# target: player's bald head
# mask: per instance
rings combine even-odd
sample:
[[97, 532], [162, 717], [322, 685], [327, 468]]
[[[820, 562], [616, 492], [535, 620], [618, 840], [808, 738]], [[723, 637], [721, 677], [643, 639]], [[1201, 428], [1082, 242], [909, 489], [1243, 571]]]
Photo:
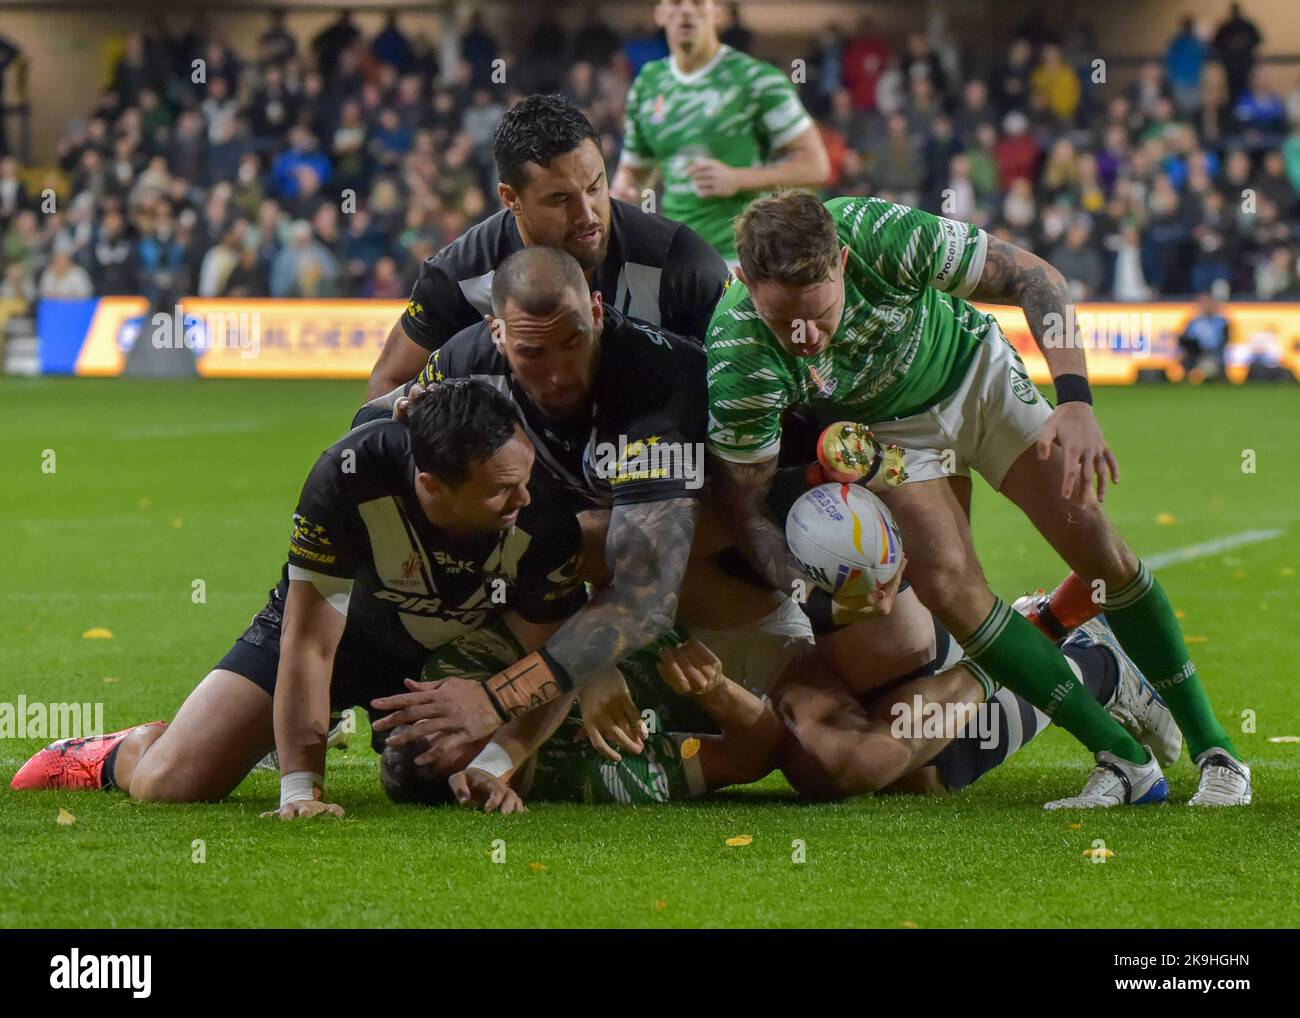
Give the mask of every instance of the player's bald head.
[[590, 293], [581, 265], [572, 255], [560, 249], [541, 246], [528, 246], [507, 257], [495, 270], [491, 291], [491, 299], [494, 315], [505, 318], [508, 304], [530, 316], [549, 316], [562, 308], [588, 303]]

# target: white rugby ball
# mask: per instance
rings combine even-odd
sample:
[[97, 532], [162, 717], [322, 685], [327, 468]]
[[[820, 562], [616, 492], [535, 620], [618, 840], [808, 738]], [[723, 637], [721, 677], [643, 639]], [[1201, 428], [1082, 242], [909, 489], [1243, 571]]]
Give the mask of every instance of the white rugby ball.
[[902, 542], [895, 522], [884, 503], [868, 489], [856, 484], [826, 483], [809, 490], [798, 498], [787, 515], [786, 536], [789, 550], [821, 588], [833, 594], [864, 595], [887, 584], [897, 573], [903, 558]]

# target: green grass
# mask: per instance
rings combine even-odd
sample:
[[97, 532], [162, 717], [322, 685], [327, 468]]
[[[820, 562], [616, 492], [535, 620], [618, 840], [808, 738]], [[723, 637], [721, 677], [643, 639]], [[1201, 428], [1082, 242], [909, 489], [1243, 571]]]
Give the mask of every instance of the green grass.
[[[346, 821], [285, 825], [258, 818], [276, 799], [275, 775], [255, 774], [224, 804], [180, 807], [133, 803], [119, 793], [10, 793], [7, 780], [40, 740], [0, 739], [0, 925], [14, 926], [884, 926], [1296, 926], [1300, 916], [1295, 848], [1300, 830], [1300, 745], [1269, 744], [1269, 735], [1300, 735], [1295, 649], [1300, 597], [1300, 391], [1289, 389], [1151, 389], [1103, 390], [1098, 409], [1125, 473], [1109, 504], [1122, 531], [1146, 554], [1252, 529], [1279, 528], [1284, 536], [1161, 571], [1217, 709], [1255, 770], [1256, 804], [1248, 810], [1206, 812], [1177, 806], [1066, 817], [1041, 810], [1042, 801], [1076, 790], [1087, 770], [1087, 753], [1055, 729], [962, 795], [941, 799], [879, 799], [813, 807], [794, 803], [779, 778], [704, 803], [638, 808], [539, 805], [517, 818], [393, 806], [383, 797], [365, 734], [330, 759], [331, 795], [349, 809]], [[340, 435], [360, 394], [357, 383], [0, 381], [0, 701], [103, 701], [107, 729], [167, 716], [240, 632], [275, 578], [299, 485], [318, 452]], [[1005, 596], [1057, 579], [1064, 570], [1011, 506], [981, 487], [974, 504], [975, 537], [993, 587]], [[1169, 773], [1174, 800], [1183, 801], [1196, 784], [1185, 757]], [[1117, 854], [1101, 866], [1080, 856], [1096, 838]], [[206, 604], [190, 600], [195, 578], [206, 581]], [[82, 639], [92, 626], [112, 630], [112, 640]], [[498, 837], [507, 845], [504, 865], [489, 858]], [[1242, 713], [1255, 711], [1257, 731], [1242, 734]], [[1240, 468], [1247, 448], [1258, 457], [1255, 475]], [[792, 862], [794, 840], [806, 844], [806, 863]], [[726, 847], [725, 838], [752, 834], [748, 847]], [[47, 448], [57, 456], [55, 473], [40, 469]], [[72, 827], [55, 823], [60, 807], [77, 817]], [[206, 862], [193, 862], [195, 840], [205, 843]]]

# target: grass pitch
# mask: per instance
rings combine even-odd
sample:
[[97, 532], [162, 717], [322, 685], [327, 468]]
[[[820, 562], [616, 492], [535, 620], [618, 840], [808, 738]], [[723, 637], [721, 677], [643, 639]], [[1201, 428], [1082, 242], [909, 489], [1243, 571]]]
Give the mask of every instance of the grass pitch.
[[[1249, 531], [1280, 531], [1279, 535], [1159, 569], [1219, 714], [1254, 769], [1256, 805], [1246, 810], [1196, 811], [1178, 806], [1098, 813], [1045, 813], [1041, 802], [1078, 790], [1090, 762], [1084, 749], [1053, 729], [960, 796], [937, 799], [881, 798], [814, 807], [795, 803], [779, 777], [708, 801], [651, 808], [536, 805], [522, 817], [488, 817], [458, 810], [392, 806], [381, 793], [365, 730], [329, 759], [331, 796], [349, 811], [344, 821], [282, 824], [257, 817], [277, 802], [277, 777], [255, 773], [223, 804], [179, 807], [133, 803], [119, 793], [12, 793], [7, 779], [44, 740], [0, 739], [0, 923], [7, 927], [330, 926], [1169, 926], [1295, 926], [1300, 923], [1300, 883], [1293, 855], [1300, 829], [1300, 744], [1270, 743], [1271, 736], [1300, 735], [1296, 658], [1300, 594], [1300, 391], [1292, 388], [1182, 389], [1101, 390], [1097, 409], [1124, 471], [1108, 507], [1130, 541], [1147, 556]], [[277, 575], [299, 486], [319, 451], [341, 435], [360, 396], [359, 383], [0, 381], [0, 576], [0, 702], [103, 702], [106, 730], [170, 715], [243, 628]], [[981, 485], [972, 512], [977, 543], [993, 588], [1006, 597], [1057, 580], [1065, 570], [1014, 508]], [[1196, 785], [1186, 756], [1168, 772], [1174, 801], [1184, 802]], [[1102, 865], [1081, 856], [1099, 839], [1116, 854]], [[193, 602], [194, 580], [205, 582], [206, 603]], [[110, 630], [112, 639], [82, 638], [96, 626]], [[730, 848], [725, 841], [742, 833], [753, 843]]]

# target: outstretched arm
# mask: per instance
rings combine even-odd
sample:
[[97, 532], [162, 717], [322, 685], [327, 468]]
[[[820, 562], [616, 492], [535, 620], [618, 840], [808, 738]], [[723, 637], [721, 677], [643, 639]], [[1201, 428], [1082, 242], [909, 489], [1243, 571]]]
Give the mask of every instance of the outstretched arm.
[[1106, 442], [1091, 407], [1092, 398], [1087, 376], [1085, 345], [1077, 329], [1065, 279], [1059, 271], [1034, 254], [990, 235], [983, 272], [969, 299], [1022, 307], [1030, 330], [1050, 369], [1057, 391], [1057, 407], [1040, 434], [1037, 449], [1040, 460], [1049, 458], [1054, 441], [1062, 446], [1066, 467], [1061, 494], [1063, 498], [1082, 497], [1096, 474], [1097, 498], [1104, 501], [1108, 480], [1119, 481], [1119, 465]]

